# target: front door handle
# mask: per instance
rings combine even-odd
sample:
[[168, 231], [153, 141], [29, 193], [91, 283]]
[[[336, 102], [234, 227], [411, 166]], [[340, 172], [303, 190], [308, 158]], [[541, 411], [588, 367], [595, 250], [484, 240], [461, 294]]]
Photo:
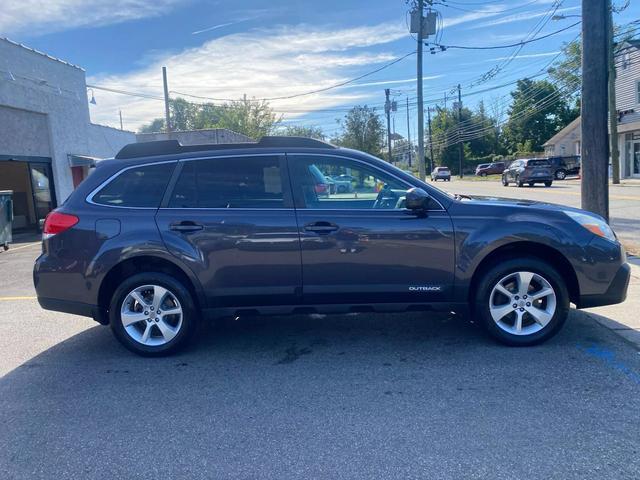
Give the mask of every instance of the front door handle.
[[203, 230], [204, 226], [191, 221], [183, 221], [178, 223], [174, 223], [169, 226], [170, 230], [185, 233], [193, 232]]
[[319, 234], [328, 234], [338, 230], [339, 226], [329, 222], [323, 221], [311, 223], [304, 226], [305, 231], [312, 232]]

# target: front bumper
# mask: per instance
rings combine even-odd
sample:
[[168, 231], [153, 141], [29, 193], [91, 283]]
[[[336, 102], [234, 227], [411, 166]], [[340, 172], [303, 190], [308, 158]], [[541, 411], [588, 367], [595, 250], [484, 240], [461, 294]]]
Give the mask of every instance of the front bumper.
[[587, 295], [581, 295], [576, 308], [588, 308], [608, 305], [620, 303], [626, 299], [628, 287], [630, 280], [630, 275], [631, 269], [628, 263], [624, 263], [619, 268], [605, 292], [601, 294]]

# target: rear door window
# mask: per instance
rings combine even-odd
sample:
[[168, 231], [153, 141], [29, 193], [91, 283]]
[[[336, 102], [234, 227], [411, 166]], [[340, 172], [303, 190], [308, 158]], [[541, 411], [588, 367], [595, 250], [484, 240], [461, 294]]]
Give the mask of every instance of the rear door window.
[[173, 208], [280, 208], [284, 207], [284, 198], [279, 156], [247, 156], [245, 157], [223, 157], [210, 159], [186, 161], [171, 195], [168, 207]]
[[93, 196], [92, 201], [97, 204], [109, 206], [143, 208], [155, 208], [159, 207], [162, 197], [177, 162], [171, 162], [130, 168], [122, 172]]

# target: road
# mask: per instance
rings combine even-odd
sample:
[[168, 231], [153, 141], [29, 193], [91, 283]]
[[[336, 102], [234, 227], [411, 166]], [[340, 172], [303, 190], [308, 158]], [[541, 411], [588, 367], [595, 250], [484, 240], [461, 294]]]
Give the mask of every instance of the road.
[[489, 478], [493, 479], [534, 478], [580, 479], [589, 478], [637, 479], [640, 468], [640, 409], [640, 356], [637, 349], [584, 313], [573, 311], [565, 329], [547, 344], [532, 348], [507, 348], [493, 343], [475, 324], [448, 314], [361, 315], [312, 318], [303, 316], [247, 319], [202, 329], [198, 344], [178, 356], [156, 359], [139, 358], [120, 347], [108, 329], [83, 318], [42, 311], [33, 298], [30, 267], [40, 248], [35, 245], [0, 253], [0, 447], [0, 470], [2, 479], [156, 479], [169, 478], [228, 479]]
[[[454, 177], [450, 182], [437, 182], [437, 187], [450, 192], [471, 195], [499, 196], [512, 198], [536, 200], [576, 207], [581, 207], [580, 180], [555, 181], [551, 187], [547, 188], [541, 185], [519, 188], [512, 184], [508, 187], [504, 187], [498, 180], [475, 181], [471, 180], [460, 180]], [[611, 225], [627, 249], [640, 255], [640, 182], [634, 181], [618, 185], [610, 185], [610, 209]]]

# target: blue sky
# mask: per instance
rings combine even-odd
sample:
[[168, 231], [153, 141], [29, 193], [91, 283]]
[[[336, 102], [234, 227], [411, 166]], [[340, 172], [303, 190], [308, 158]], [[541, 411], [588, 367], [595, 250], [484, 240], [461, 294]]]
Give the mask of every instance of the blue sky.
[[[242, 97], [268, 98], [290, 96], [330, 86], [363, 75], [415, 50], [416, 43], [407, 30], [407, 6], [404, 0], [335, 1], [249, 0], [242, 2], [187, 0], [5, 0], [0, 18], [0, 34], [85, 68], [89, 84], [154, 96], [162, 96], [161, 66], [168, 66], [170, 91], [220, 99]], [[562, 44], [577, 37], [579, 26], [523, 47], [480, 51], [452, 49], [432, 55], [425, 49], [424, 93], [431, 106], [444, 103], [445, 92], [450, 97], [455, 84], [463, 85], [463, 104], [473, 107], [482, 99], [490, 110], [505, 114], [511, 86], [492, 88], [541, 71], [557, 54]], [[551, 14], [580, 15], [580, 0], [441, 0], [435, 8], [443, 19], [440, 42], [445, 45], [496, 46], [519, 42], [538, 30], [537, 37], [566, 27], [580, 19], [550, 20]], [[362, 80], [316, 94], [270, 102], [283, 117], [286, 124], [319, 125], [330, 135], [337, 131], [336, 120], [353, 104], [368, 104], [382, 109], [385, 88], [391, 88], [400, 107], [394, 118], [397, 132], [406, 136], [406, 101], [408, 97], [411, 128], [415, 129], [415, 54]], [[163, 103], [158, 100], [94, 90], [97, 105], [90, 105], [93, 122], [119, 126], [118, 111], [122, 110], [126, 128], [134, 129], [163, 114]], [[640, 2], [635, 1], [615, 19], [618, 24], [640, 19]]]

